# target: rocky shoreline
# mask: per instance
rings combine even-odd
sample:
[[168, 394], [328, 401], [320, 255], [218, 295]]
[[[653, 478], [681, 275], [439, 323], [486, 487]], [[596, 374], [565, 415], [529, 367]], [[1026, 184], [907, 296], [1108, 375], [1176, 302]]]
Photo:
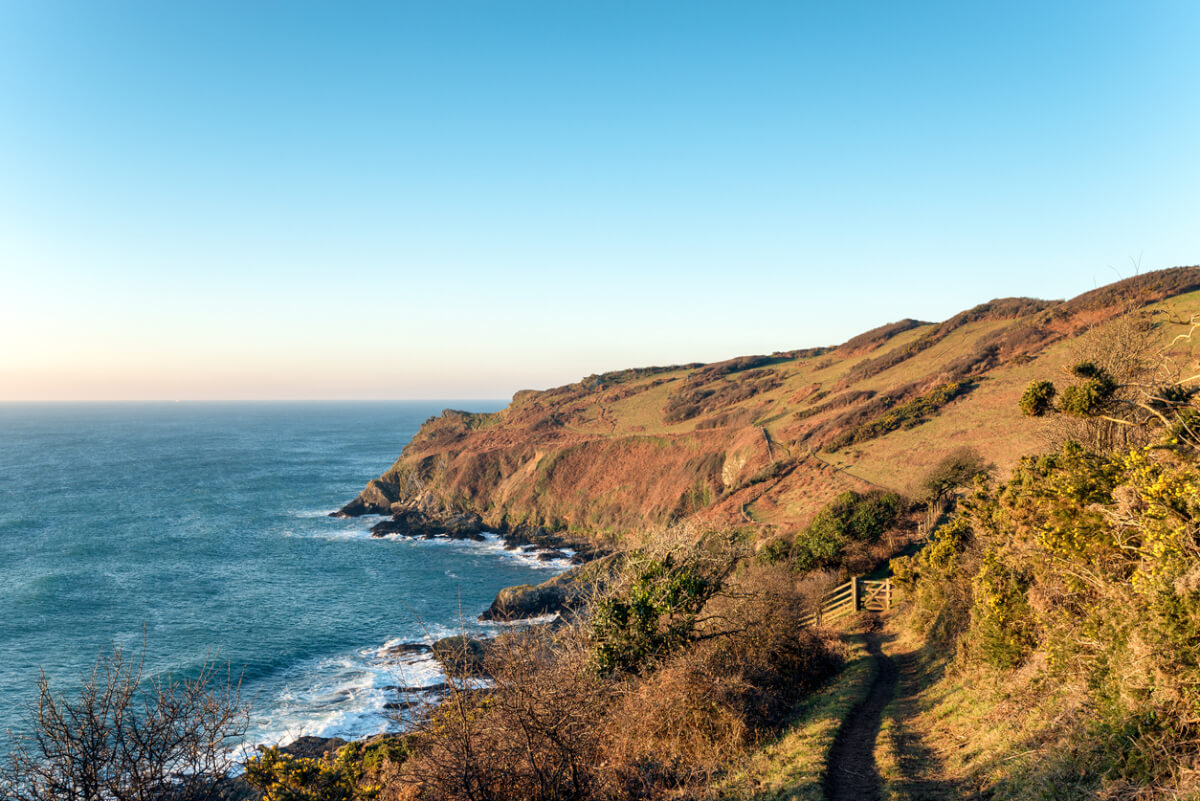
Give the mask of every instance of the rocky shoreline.
[[[400, 536], [426, 540], [443, 539], [485, 542], [491, 536], [500, 538], [504, 548], [541, 561], [567, 560], [573, 566], [539, 584], [507, 587], [500, 591], [490, 606], [476, 617], [480, 622], [557, 625], [582, 605], [613, 571], [618, 555], [602, 552], [591, 543], [579, 542], [530, 526], [505, 527], [500, 531], [484, 525], [480, 517], [472, 513], [437, 513], [407, 507], [390, 510], [390, 516], [370, 527], [372, 537], [380, 538]], [[396, 700], [386, 703], [387, 710], [397, 712], [429, 704], [439, 704], [450, 690], [450, 681], [487, 680], [486, 659], [491, 637], [460, 634], [429, 642], [401, 642], [387, 648], [386, 657], [398, 659], [431, 655], [440, 665], [448, 680], [427, 686], [395, 686], [384, 688], [396, 694]], [[318, 757], [335, 751], [349, 743], [344, 738], [308, 735], [279, 747], [281, 752], [299, 756]], [[329, 516], [347, 518], [380, 513], [376, 509], [364, 508], [358, 500]], [[373, 735], [362, 741], [371, 742], [388, 735]], [[545, 623], [532, 622], [544, 618], [551, 618]]]
[[436, 509], [422, 497], [413, 501], [384, 504], [366, 504], [361, 496], [339, 510], [329, 513], [331, 517], [350, 518], [374, 514], [389, 516], [369, 528], [373, 537], [401, 536], [422, 539], [443, 539], [484, 541], [489, 533], [500, 537], [506, 549], [532, 552], [540, 560], [567, 558], [577, 565], [605, 556], [608, 552], [589, 540], [569, 537], [527, 524], [510, 525], [503, 521], [497, 525], [487, 525], [479, 514], [472, 512], [455, 512]]

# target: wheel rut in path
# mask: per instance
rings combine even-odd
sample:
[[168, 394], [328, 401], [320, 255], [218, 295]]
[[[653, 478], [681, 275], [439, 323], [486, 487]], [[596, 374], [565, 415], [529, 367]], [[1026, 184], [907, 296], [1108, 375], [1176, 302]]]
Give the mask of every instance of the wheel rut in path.
[[882, 725], [883, 712], [896, 693], [899, 680], [899, 672], [894, 661], [882, 651], [883, 637], [876, 622], [875, 629], [865, 634], [867, 651], [877, 662], [877, 673], [867, 697], [851, 714], [844, 723], [836, 738], [830, 753], [824, 788], [827, 801], [874, 801], [882, 798], [881, 782], [874, 756], [875, 744]]

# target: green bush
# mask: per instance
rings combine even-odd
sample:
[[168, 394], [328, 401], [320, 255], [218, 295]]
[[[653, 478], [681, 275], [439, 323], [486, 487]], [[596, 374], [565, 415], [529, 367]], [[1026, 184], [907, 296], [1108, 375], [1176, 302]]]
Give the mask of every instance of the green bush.
[[1105, 407], [1112, 399], [1118, 388], [1117, 382], [1105, 371], [1089, 362], [1076, 364], [1072, 370], [1073, 374], [1082, 381], [1064, 389], [1058, 406], [1062, 412], [1077, 417], [1088, 417], [1102, 413]]
[[627, 569], [630, 580], [620, 591], [595, 603], [590, 621], [590, 635], [595, 666], [602, 673], [636, 673], [691, 641], [701, 609], [722, 587], [731, 565], [715, 567], [695, 558], [679, 558], [671, 554], [660, 558], [642, 555], [630, 557]]
[[846, 491], [821, 510], [809, 526], [795, 538], [792, 548], [793, 567], [800, 573], [820, 567], [834, 566], [841, 556], [846, 545], [853, 542], [870, 543], [877, 541], [899, 518], [903, 505], [901, 498], [897, 493], [875, 490], [865, 493]]
[[1019, 407], [1026, 416], [1042, 417], [1053, 409], [1053, 401], [1057, 391], [1053, 383], [1048, 381], [1038, 380], [1030, 383], [1025, 390], [1019, 402]]
[[[1005, 676], [1006, 693], [1029, 693], [1031, 706], [1049, 705], [1051, 713], [1035, 736], [1040, 743], [1072, 742], [1071, 749], [1042, 754], [1051, 773], [1079, 777], [1081, 797], [1097, 797], [1099, 782], [1126, 783], [1131, 795], [1135, 788], [1175, 787], [1179, 765], [1200, 764], [1200, 555], [1200, 465], [1157, 445], [1099, 453], [1070, 442], [1060, 451], [1022, 459], [1007, 482], [993, 487], [981, 485], [962, 501], [951, 522], [937, 530], [918, 556], [893, 561], [896, 577], [911, 601], [910, 622], [941, 650]], [[1083, 369], [1085, 381], [1100, 380], [1091, 368]]]
[[358, 759], [362, 746], [356, 743], [342, 750], [335, 760], [305, 758], [286, 754], [274, 747], [265, 749], [246, 763], [244, 777], [250, 784], [262, 792], [264, 801], [370, 801], [378, 796], [380, 789], [376, 786], [359, 786], [363, 775], [362, 766]]
[[972, 618], [976, 646], [981, 656], [990, 664], [999, 668], [1012, 668], [1022, 663], [1036, 642], [1026, 594], [1029, 582], [1029, 577], [1005, 562], [995, 551], [988, 551], [973, 582], [974, 603]]
[[843, 550], [844, 540], [824, 527], [811, 527], [802, 534], [798, 535], [793, 545], [793, 568], [798, 572], [806, 572], [811, 570], [836, 564]]

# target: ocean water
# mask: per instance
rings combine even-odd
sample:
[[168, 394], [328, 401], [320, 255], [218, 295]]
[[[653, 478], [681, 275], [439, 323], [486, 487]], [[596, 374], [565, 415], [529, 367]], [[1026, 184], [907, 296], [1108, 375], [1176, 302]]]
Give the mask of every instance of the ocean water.
[[66, 689], [113, 643], [139, 653], [145, 645], [147, 672], [189, 673], [214, 656], [243, 678], [243, 696], [253, 704], [252, 742], [284, 742], [301, 735], [359, 737], [397, 725], [384, 705], [397, 699], [389, 687], [432, 685], [442, 677], [428, 656], [389, 656], [389, 647], [484, 627], [473, 620], [504, 586], [542, 581], [567, 566], [504, 550], [495, 537], [485, 543], [370, 538], [367, 528], [379, 518], [338, 519], [327, 516], [388, 467], [425, 419], [449, 407], [489, 412], [503, 403], [421, 402], [197, 404], [0, 404], [0, 733], [26, 730], [22, 712], [34, 698], [39, 670], [45, 670], [55, 687]]

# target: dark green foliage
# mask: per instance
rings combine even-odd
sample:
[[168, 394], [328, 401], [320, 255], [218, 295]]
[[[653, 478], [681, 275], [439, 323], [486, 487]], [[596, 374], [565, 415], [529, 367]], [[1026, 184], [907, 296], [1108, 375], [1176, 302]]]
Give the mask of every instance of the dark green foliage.
[[971, 484], [977, 476], [986, 476], [993, 469], [974, 448], [965, 447], [953, 451], [936, 464], [921, 483], [928, 500], [935, 501], [948, 495], [959, 488]]
[[707, 601], [721, 589], [730, 566], [716, 570], [695, 559], [682, 559], [669, 555], [661, 558], [631, 557], [629, 568], [632, 578], [619, 594], [601, 600], [595, 605], [590, 623], [590, 632], [596, 668], [602, 673], [637, 672], [688, 643], [694, 635], [697, 616]]
[[845, 540], [823, 527], [815, 529], [811, 527], [797, 537], [793, 545], [793, 566], [799, 572], [805, 572], [822, 567], [833, 566], [841, 555]]
[[791, 554], [792, 544], [785, 539], [780, 537], [776, 537], [765, 543], [759, 550], [756, 555], [759, 560], [767, 564], [772, 565], [778, 564], [787, 560]]
[[1156, 389], [1154, 399], [1162, 407], [1168, 408], [1187, 403], [1200, 392], [1200, 387], [1191, 387], [1180, 385], [1170, 385]]
[[1057, 391], [1052, 382], [1039, 380], [1031, 382], [1024, 392], [1019, 402], [1019, 407], [1025, 415], [1037, 417], [1043, 416], [1053, 409], [1053, 401]]
[[821, 567], [828, 567], [836, 564], [846, 545], [852, 542], [866, 543], [875, 542], [890, 528], [895, 525], [903, 506], [900, 495], [876, 490], [864, 494], [853, 491], [842, 493], [823, 509], [806, 529], [794, 539], [792, 550], [795, 569], [802, 572]]
[[893, 407], [877, 418], [848, 431], [833, 439], [828, 446], [828, 450], [837, 450], [856, 443], [873, 439], [898, 429], [914, 427], [924, 422], [951, 401], [973, 390], [977, 385], [973, 382], [964, 380], [947, 383], [905, 403]]
[[1118, 389], [1118, 384], [1106, 371], [1089, 362], [1084, 362], [1073, 366], [1072, 371], [1075, 376], [1083, 380], [1064, 389], [1058, 406], [1062, 412], [1077, 417], [1086, 417], [1101, 414]]

